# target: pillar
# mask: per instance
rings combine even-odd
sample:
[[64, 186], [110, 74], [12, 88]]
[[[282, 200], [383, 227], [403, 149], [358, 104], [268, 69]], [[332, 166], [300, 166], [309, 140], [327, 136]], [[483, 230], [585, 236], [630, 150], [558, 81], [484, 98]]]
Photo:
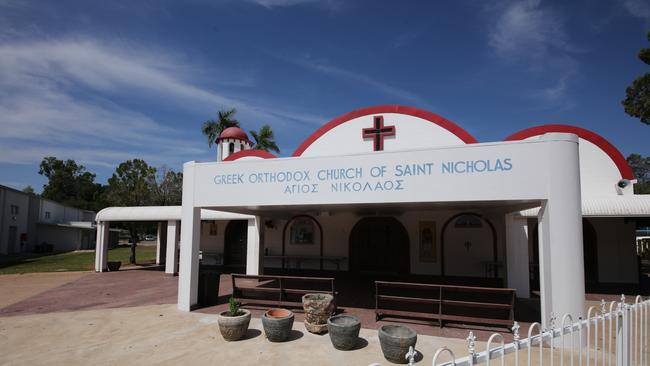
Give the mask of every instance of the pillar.
[[157, 244], [156, 253], [156, 264], [160, 265], [161, 264], [165, 264], [166, 258], [166, 249], [168, 244], [167, 237], [167, 231], [166, 222], [159, 222], [157, 226], [157, 233], [156, 246]]
[[191, 311], [193, 307], [197, 304], [198, 292], [199, 261], [200, 239], [200, 221], [201, 207], [194, 207], [194, 166], [195, 162], [189, 162], [184, 164], [181, 225], [181, 232], [179, 268], [178, 297], [178, 309], [184, 311]]
[[528, 230], [527, 219], [516, 215], [512, 214], [506, 214], [505, 220], [506, 238], [506, 259], [507, 287], [516, 289], [518, 298], [530, 298], [529, 260], [528, 243]]
[[107, 270], [107, 258], [108, 254], [109, 234], [110, 233], [109, 226], [110, 226], [109, 222], [97, 222], [96, 229], [96, 235], [95, 262], [95, 272], [103, 272]]
[[263, 256], [261, 255], [263, 251], [263, 227], [261, 217], [255, 216], [254, 218], [248, 220], [247, 245], [246, 275], [259, 275], [263, 274]]
[[177, 273], [178, 269], [178, 244], [179, 238], [180, 222], [175, 220], [170, 220], [167, 224], [167, 241], [166, 252], [165, 269], [165, 273], [173, 275]]
[[542, 325], [548, 327], [551, 314], [560, 320], [564, 314], [571, 314], [576, 319], [585, 315], [585, 293], [580, 180], [580, 171], [577, 135], [554, 133], [543, 135], [542, 139], [555, 141], [549, 145], [546, 152], [548, 165], [546, 170], [547, 174], [548, 191], [547, 200], [543, 203], [538, 215], [539, 231], [540, 282]]

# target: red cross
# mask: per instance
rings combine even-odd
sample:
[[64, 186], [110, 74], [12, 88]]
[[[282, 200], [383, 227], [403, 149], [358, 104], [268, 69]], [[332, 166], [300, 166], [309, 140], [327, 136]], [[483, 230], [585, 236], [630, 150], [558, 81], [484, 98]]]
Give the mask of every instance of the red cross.
[[396, 136], [396, 126], [384, 126], [384, 121], [383, 116], [374, 116], [374, 127], [370, 128], [362, 128], [362, 136], [364, 140], [366, 139], [373, 138], [374, 140], [373, 147], [375, 151], [383, 151], [383, 147], [384, 137], [389, 136]]

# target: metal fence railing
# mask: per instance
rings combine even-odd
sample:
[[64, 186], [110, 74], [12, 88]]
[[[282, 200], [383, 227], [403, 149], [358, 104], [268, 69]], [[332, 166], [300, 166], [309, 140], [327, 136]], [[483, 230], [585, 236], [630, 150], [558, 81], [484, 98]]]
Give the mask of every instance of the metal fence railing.
[[513, 342], [506, 342], [501, 334], [495, 333], [489, 337], [484, 351], [476, 352], [476, 339], [471, 331], [467, 339], [468, 355], [458, 359], [452, 350], [444, 346], [435, 352], [431, 366], [466, 366], [484, 364], [489, 366], [492, 361], [502, 365], [563, 365], [607, 366], [648, 365], [648, 312], [650, 308], [650, 300], [644, 300], [641, 296], [637, 296], [632, 304], [625, 302], [625, 297], [621, 295], [621, 301], [606, 302], [602, 299], [599, 309], [596, 305], [589, 308], [586, 319], [574, 319], [568, 314], [564, 315], [556, 325], [557, 318], [551, 316], [550, 326], [544, 329], [539, 322], [531, 324], [525, 338], [521, 338], [519, 324], [515, 322], [513, 328]]

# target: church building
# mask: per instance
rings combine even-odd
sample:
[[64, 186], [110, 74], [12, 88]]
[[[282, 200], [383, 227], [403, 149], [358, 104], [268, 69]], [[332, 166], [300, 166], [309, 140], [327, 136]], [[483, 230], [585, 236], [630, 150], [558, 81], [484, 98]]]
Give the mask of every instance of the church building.
[[223, 131], [218, 140], [218, 159], [212, 162], [189, 162], [184, 165], [183, 207], [157, 208], [108, 208], [98, 213], [97, 272], [106, 269], [106, 247], [103, 243], [110, 221], [160, 221], [167, 240], [159, 247], [161, 262], [166, 262], [168, 273], [179, 273], [178, 309], [189, 311], [197, 302], [199, 261], [221, 265], [253, 275], [272, 270], [346, 271], [371, 276], [375, 274], [416, 275], [473, 279], [495, 278], [524, 298], [540, 295], [542, 321], [546, 324], [552, 313], [583, 315], [586, 289], [621, 286], [640, 287], [640, 267], [635, 245], [636, 220], [650, 216], [650, 197], [632, 194], [636, 179], [622, 154], [604, 138], [586, 129], [565, 125], [544, 125], [513, 132], [502, 141], [482, 143], [457, 124], [431, 112], [404, 106], [388, 105], [360, 109], [335, 118], [315, 131], [288, 157], [277, 157], [265, 151], [254, 150], [246, 132], [234, 126]]

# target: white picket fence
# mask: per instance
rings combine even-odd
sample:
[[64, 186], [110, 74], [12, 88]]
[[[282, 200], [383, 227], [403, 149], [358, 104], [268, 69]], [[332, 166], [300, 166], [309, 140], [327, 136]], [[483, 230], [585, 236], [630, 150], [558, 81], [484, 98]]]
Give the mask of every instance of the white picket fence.
[[648, 315], [650, 300], [644, 300], [641, 296], [637, 296], [633, 304], [625, 303], [625, 297], [621, 295], [621, 300], [608, 303], [601, 301], [600, 308], [593, 306], [588, 310], [587, 319], [580, 319], [576, 321], [568, 314], [562, 317], [558, 326], [556, 317], [551, 316], [550, 326], [546, 330], [538, 323], [531, 324], [526, 338], [520, 339], [519, 326], [515, 321], [513, 328], [513, 342], [504, 343], [504, 337], [498, 333], [491, 334], [487, 342], [485, 351], [476, 352], [476, 339], [471, 331], [468, 337], [468, 355], [458, 359], [454, 353], [446, 346], [435, 351], [431, 366], [466, 366], [483, 364], [488, 365], [494, 360], [498, 360], [500, 365], [560, 365], [611, 366], [648, 365]]

